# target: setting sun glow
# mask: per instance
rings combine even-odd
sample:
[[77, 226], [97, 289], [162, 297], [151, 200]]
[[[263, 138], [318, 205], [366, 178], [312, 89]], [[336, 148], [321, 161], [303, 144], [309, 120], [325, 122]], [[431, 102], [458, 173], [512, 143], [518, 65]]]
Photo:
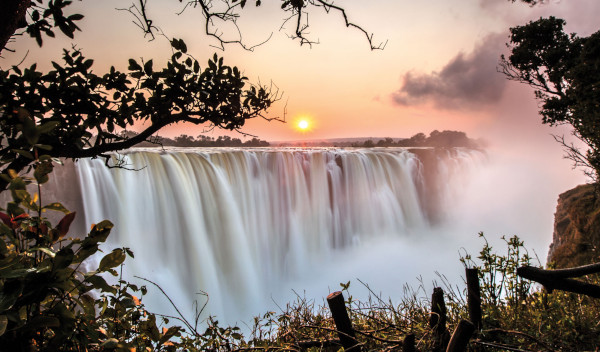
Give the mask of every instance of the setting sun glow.
[[301, 130], [306, 130], [309, 126], [309, 124], [307, 120], [300, 120], [298, 123], [298, 128]]

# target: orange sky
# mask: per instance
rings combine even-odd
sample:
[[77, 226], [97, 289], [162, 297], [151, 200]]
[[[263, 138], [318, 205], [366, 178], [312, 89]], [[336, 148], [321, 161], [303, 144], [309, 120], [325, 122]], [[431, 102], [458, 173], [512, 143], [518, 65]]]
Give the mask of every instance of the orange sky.
[[[532, 140], [541, 140], [544, 146], [551, 130], [541, 124], [533, 94], [528, 88], [505, 80], [496, 70], [497, 62], [505, 47], [509, 28], [543, 16], [553, 15], [567, 19], [567, 30], [586, 36], [596, 30], [600, 3], [596, 0], [553, 1], [548, 4], [534, 7], [502, 0], [482, 0], [406, 2], [375, 1], [361, 2], [347, 0], [336, 3], [346, 8], [350, 19], [373, 33], [375, 42], [388, 41], [384, 51], [370, 51], [362, 32], [344, 27], [342, 18], [334, 13], [327, 15], [314, 10], [310, 17], [310, 36], [321, 43], [310, 47], [289, 39], [290, 25], [279, 31], [284, 15], [279, 9], [280, 1], [264, 1], [260, 8], [247, 6], [239, 22], [246, 44], [259, 43], [272, 34], [270, 41], [250, 52], [232, 44], [223, 53], [212, 46], [217, 43], [204, 34], [200, 12], [192, 8], [182, 15], [175, 14], [181, 9], [179, 1], [149, 1], [149, 10], [156, 23], [168, 36], [184, 38], [193, 56], [203, 62], [215, 52], [224, 56], [227, 64], [239, 66], [251, 82], [274, 83], [284, 94], [282, 100], [271, 108], [270, 117], [284, 117], [288, 123], [270, 122], [258, 119], [249, 121], [242, 131], [270, 141], [351, 137], [409, 137], [415, 133], [446, 129], [461, 130], [476, 138], [484, 138], [501, 144], [507, 138], [530, 145]], [[154, 59], [155, 66], [170, 54], [167, 41], [161, 38], [148, 42], [134, 25], [129, 14], [114, 9], [130, 3], [120, 0], [86, 1], [74, 2], [72, 10], [86, 14], [75, 40], [60, 36], [39, 49], [28, 39], [20, 37], [14, 45], [17, 54], [8, 54], [0, 63], [2, 68], [20, 61], [26, 50], [30, 50], [25, 63], [38, 62], [38, 67], [48, 67], [50, 60], [60, 57], [62, 48], [77, 44], [87, 56], [95, 59], [95, 70], [100, 73], [112, 65], [126, 71], [128, 58]], [[197, 137], [206, 129], [201, 126], [178, 125], [165, 128], [160, 134], [171, 137], [183, 133]], [[311, 126], [305, 132], [294, 127], [299, 117], [310, 118]], [[524, 140], [514, 140], [514, 135], [524, 135]], [[223, 132], [216, 130], [209, 133], [216, 137]], [[234, 35], [224, 27], [224, 35]]]

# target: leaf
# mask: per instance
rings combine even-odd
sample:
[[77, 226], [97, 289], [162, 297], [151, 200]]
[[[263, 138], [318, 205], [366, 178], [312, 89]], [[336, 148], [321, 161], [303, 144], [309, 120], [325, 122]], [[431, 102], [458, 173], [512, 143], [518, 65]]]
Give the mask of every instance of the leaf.
[[56, 121], [50, 121], [43, 124], [38, 127], [38, 131], [43, 134], [45, 134], [51, 131], [59, 125], [60, 125], [60, 122]]
[[94, 60], [90, 59], [89, 59], [85, 61], [84, 62], [83, 64], [86, 70], [89, 70], [93, 65]]
[[[32, 268], [28, 268], [30, 269], [15, 269], [3, 270], [0, 275], [0, 278], [5, 279], [15, 279], [13, 278], [23, 279], [27, 276], [31, 274], [34, 274], [48, 271], [47, 268], [38, 269]], [[0, 298], [2, 294], [0, 292]]]
[[52, 269], [55, 272], [62, 269], [66, 268], [73, 263], [74, 255], [74, 251], [70, 248], [63, 248], [58, 252], [54, 258]]
[[130, 297], [124, 297], [121, 301], [121, 303], [126, 309], [135, 307], [136, 305], [134, 299]]
[[149, 315], [148, 319], [140, 323], [140, 328], [142, 332], [152, 339], [152, 341], [158, 341], [160, 338], [160, 333], [156, 325], [156, 319], [155, 315]]
[[131, 71], [141, 71], [142, 69], [142, 67], [133, 59], [129, 59], [129, 65], [128, 69]]
[[180, 327], [176, 326], [172, 326], [167, 329], [163, 327], [163, 334], [160, 338], [158, 342], [158, 346], [162, 345], [168, 341], [174, 336], [178, 335], [180, 330]]
[[12, 226], [12, 222], [10, 216], [2, 212], [0, 212], [0, 218], [5, 225], [10, 227]]
[[90, 295], [86, 294], [85, 294], [80, 297], [81, 303], [82, 308], [83, 308], [85, 313], [89, 316], [94, 317], [96, 313], [95, 305], [95, 301]]
[[114, 225], [109, 221], [108, 220], [104, 220], [104, 221], [94, 225], [90, 233], [90, 238], [96, 241], [97, 242], [103, 242], [105, 241]]
[[21, 114], [23, 123], [22, 128], [22, 132], [25, 138], [30, 145], [36, 144], [39, 140], [40, 134], [35, 123], [31, 118], [27, 112], [27, 115]]
[[29, 152], [24, 150], [18, 149], [12, 149], [12, 151], [28, 159], [33, 160], [35, 159], [33, 155]]
[[33, 146], [39, 149], [42, 149], [48, 151], [50, 151], [54, 148], [50, 145], [40, 144], [36, 144]]
[[70, 226], [74, 219], [76, 214], [76, 212], [72, 212], [67, 214], [61, 219], [56, 228], [58, 232], [59, 238], [59, 239], [63, 237], [68, 233]]
[[80, 14], [74, 14], [72, 15], [71, 15], [67, 18], [71, 21], [76, 21], [80, 20], [84, 18], [84, 15]]
[[65, 213], [65, 214], [69, 213], [69, 210], [64, 207], [61, 203], [55, 202], [56, 203], [51, 203], [47, 205], [42, 207], [42, 209], [59, 211]]
[[31, 248], [26, 251], [31, 253], [36, 251], [40, 251], [44, 253], [53, 258], [56, 256], [56, 253], [51, 250], [50, 248], [44, 247], [38, 247], [34, 248]]
[[49, 175], [53, 170], [53, 166], [51, 162], [44, 162], [37, 164], [35, 167], [34, 173], [34, 177], [39, 184], [43, 184], [49, 181], [48, 173]]
[[106, 271], [111, 268], [113, 268], [120, 265], [124, 262], [126, 258], [126, 254], [122, 249], [118, 248], [113, 250], [113, 251], [102, 258], [99, 265], [99, 271]]
[[114, 294], [117, 291], [115, 287], [109, 285], [105, 280], [105, 279], [100, 276], [96, 275], [93, 275], [86, 278], [85, 281], [89, 283], [96, 289], [98, 289], [104, 292], [109, 292]]
[[18, 298], [22, 293], [23, 285], [22, 281], [10, 281], [5, 283], [3, 288], [0, 294], [0, 312], [3, 312], [11, 308], [16, 302]]
[[153, 72], [153, 67], [152, 69], [153, 63], [152, 59], [148, 61], [144, 64], [144, 72], [145, 70], [146, 74], [151, 75]]
[[1, 336], [5, 333], [8, 323], [8, 319], [6, 315], [0, 315], [0, 336]]

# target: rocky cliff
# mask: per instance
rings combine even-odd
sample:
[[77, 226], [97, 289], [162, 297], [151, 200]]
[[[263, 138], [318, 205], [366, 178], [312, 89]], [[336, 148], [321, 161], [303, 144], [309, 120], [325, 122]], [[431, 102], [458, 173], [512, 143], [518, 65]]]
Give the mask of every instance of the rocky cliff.
[[548, 263], [553, 263], [558, 268], [570, 267], [588, 264], [595, 262], [600, 262], [600, 199], [596, 186], [588, 184], [579, 186], [560, 195], [555, 215], [555, 221], [553, 237], [553, 241], [549, 248]]

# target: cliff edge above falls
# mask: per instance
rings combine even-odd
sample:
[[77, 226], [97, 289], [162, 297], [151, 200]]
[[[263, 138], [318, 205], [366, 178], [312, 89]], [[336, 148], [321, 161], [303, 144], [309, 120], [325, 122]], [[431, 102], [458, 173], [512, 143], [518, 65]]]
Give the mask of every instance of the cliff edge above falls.
[[600, 261], [600, 198], [594, 185], [581, 185], [564, 193], [559, 196], [556, 212], [553, 237], [548, 256], [548, 263], [554, 263], [557, 268], [563, 268], [589, 264]]

